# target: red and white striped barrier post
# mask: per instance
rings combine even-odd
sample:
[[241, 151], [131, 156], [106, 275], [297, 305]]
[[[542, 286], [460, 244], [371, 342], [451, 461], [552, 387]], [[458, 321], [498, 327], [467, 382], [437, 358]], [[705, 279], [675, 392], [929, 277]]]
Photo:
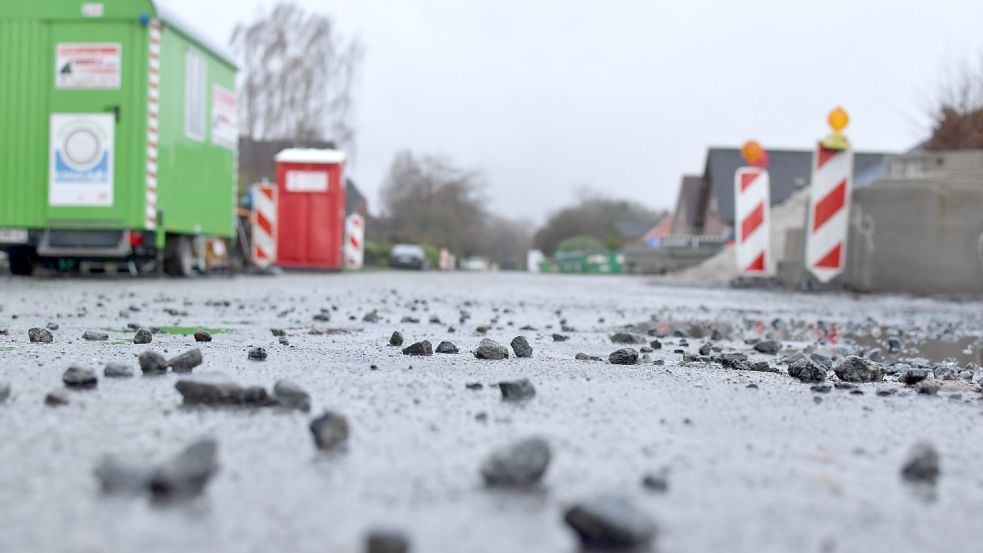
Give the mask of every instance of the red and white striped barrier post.
[[358, 269], [362, 268], [364, 261], [364, 233], [365, 227], [363, 217], [358, 213], [353, 213], [346, 218], [345, 224], [344, 260], [346, 269]]
[[273, 184], [258, 184], [253, 186], [251, 223], [252, 233], [252, 262], [258, 267], [266, 269], [275, 262], [277, 253], [276, 247], [277, 233], [277, 187]]
[[767, 168], [767, 155], [756, 141], [748, 141], [740, 151], [749, 165], [739, 168], [735, 174], [735, 226], [736, 258], [738, 270], [745, 276], [760, 276], [772, 274], [773, 268], [770, 251], [770, 178]]
[[845, 265], [854, 158], [852, 149], [841, 131], [848, 124], [848, 116], [842, 108], [836, 108], [829, 116], [829, 121], [834, 133], [818, 144], [813, 160], [806, 242], [806, 268], [821, 282], [826, 283], [842, 273]]
[[158, 145], [159, 91], [161, 25], [159, 20], [153, 18], [148, 25], [148, 99], [147, 122], [147, 139], [145, 189], [145, 230], [156, 230], [157, 222], [157, 191]]

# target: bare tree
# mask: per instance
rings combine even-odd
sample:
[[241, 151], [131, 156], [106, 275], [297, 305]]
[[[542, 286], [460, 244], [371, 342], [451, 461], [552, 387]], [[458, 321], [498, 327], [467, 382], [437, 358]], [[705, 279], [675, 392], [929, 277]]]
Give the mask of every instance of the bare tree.
[[552, 255], [563, 240], [577, 236], [589, 236], [598, 239], [609, 247], [616, 248], [631, 240], [638, 238], [647, 230], [659, 222], [668, 213], [649, 210], [635, 202], [611, 198], [582, 187], [578, 192], [579, 200], [577, 204], [559, 210], [550, 215], [545, 225], [536, 232], [534, 239], [534, 245], [548, 255]]
[[446, 159], [434, 156], [417, 157], [407, 151], [396, 155], [381, 193], [384, 211], [387, 217], [392, 240], [419, 242], [447, 248], [459, 255], [479, 254], [481, 230], [487, 219], [484, 193], [485, 183], [480, 172], [456, 167]]
[[983, 56], [980, 56], [975, 64], [966, 62], [956, 66], [947, 78], [930, 113], [933, 121], [932, 135], [926, 145], [927, 150], [979, 149], [983, 147]]
[[384, 215], [375, 227], [381, 233], [380, 239], [393, 242], [412, 242], [442, 247], [459, 256], [479, 255], [493, 260], [506, 269], [520, 268], [524, 263], [526, 252], [531, 242], [530, 224], [493, 215], [487, 207], [485, 179], [479, 171], [461, 168], [445, 158], [437, 156], [417, 156], [405, 150], [395, 157], [381, 193]]
[[309, 13], [292, 3], [281, 3], [276, 5], [271, 13], [246, 25], [240, 24], [234, 30], [231, 41], [241, 68], [239, 88], [240, 126], [243, 133], [257, 139], [282, 140], [319, 140], [330, 139], [353, 154], [355, 131], [352, 120], [353, 89], [364, 50], [358, 40], [343, 37], [330, 17]]

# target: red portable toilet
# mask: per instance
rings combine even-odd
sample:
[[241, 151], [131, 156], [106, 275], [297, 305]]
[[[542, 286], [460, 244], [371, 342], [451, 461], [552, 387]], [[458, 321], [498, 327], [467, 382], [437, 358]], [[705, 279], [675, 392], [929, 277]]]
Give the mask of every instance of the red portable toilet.
[[285, 149], [275, 156], [278, 188], [278, 220], [276, 265], [288, 268], [300, 268], [341, 270], [343, 266], [342, 252], [345, 221], [345, 194], [344, 171], [345, 153], [336, 150], [316, 149]]

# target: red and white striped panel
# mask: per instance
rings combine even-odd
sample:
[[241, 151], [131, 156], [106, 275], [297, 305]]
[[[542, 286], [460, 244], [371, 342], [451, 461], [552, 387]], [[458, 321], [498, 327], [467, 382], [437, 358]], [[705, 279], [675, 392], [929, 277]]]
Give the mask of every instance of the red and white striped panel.
[[844, 271], [854, 156], [852, 149], [838, 150], [827, 148], [819, 143], [814, 157], [806, 242], [806, 268], [821, 282], [828, 282]]
[[158, 149], [159, 92], [161, 25], [159, 20], [150, 20], [148, 28], [149, 44], [148, 77], [147, 144], [145, 207], [145, 229], [152, 230], [157, 227], [157, 191]]
[[357, 213], [353, 213], [346, 218], [345, 225], [344, 259], [346, 268], [351, 269], [358, 269], [362, 267], [364, 262], [364, 238], [365, 226], [363, 217]]
[[255, 265], [262, 268], [268, 267], [274, 263], [277, 253], [276, 247], [277, 233], [277, 192], [276, 185], [254, 185], [252, 196], [252, 261]]
[[770, 178], [767, 169], [756, 167], [742, 167], [735, 172], [735, 222], [736, 258], [739, 271], [745, 275], [766, 275], [772, 273], [772, 264], [770, 250]]

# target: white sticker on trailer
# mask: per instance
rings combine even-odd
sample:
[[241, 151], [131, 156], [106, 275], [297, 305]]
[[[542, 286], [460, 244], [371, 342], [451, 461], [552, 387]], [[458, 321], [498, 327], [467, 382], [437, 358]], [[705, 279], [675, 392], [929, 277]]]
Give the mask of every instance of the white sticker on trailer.
[[113, 114], [88, 113], [84, 114], [52, 114], [50, 121], [50, 146], [48, 203], [52, 206], [87, 206], [108, 207], [113, 205], [114, 143], [115, 118]]
[[216, 84], [213, 88], [212, 109], [212, 130], [211, 134], [212, 142], [220, 146], [230, 149], [235, 150], [238, 144], [237, 105], [236, 94]]
[[328, 191], [328, 173], [321, 171], [309, 171], [289, 170], [286, 176], [286, 190], [290, 192], [324, 192]]
[[119, 89], [121, 81], [121, 55], [122, 45], [118, 43], [58, 43], [56, 46], [55, 85], [57, 89]]

